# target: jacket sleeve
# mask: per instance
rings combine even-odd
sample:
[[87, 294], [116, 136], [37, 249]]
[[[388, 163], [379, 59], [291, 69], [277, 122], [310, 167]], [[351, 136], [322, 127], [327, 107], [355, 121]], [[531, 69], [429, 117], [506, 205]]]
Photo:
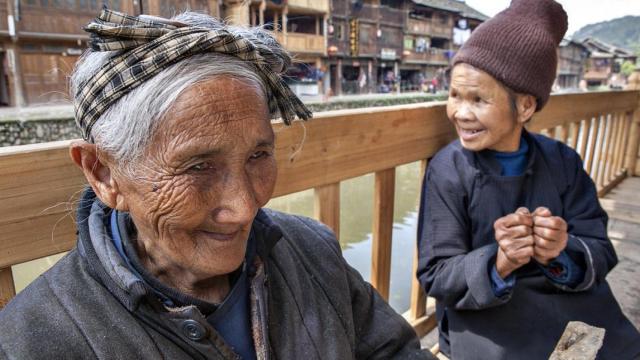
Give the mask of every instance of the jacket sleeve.
[[566, 252], [584, 271], [584, 279], [576, 286], [572, 288], [561, 284], [553, 284], [563, 290], [576, 292], [588, 290], [596, 284], [604, 281], [607, 274], [617, 263], [618, 259], [607, 233], [608, 216], [599, 203], [596, 188], [592, 180], [583, 169], [583, 165], [579, 155], [567, 147], [562, 147], [562, 156], [567, 170], [567, 186], [561, 195], [563, 204], [563, 217], [568, 226], [569, 239], [567, 245]]
[[342, 256], [338, 241], [335, 236], [327, 227], [323, 226], [319, 229], [323, 238], [328, 242], [339, 257], [344, 266], [350, 291], [351, 303], [356, 341], [355, 346], [355, 359], [382, 359], [437, 360], [428, 350], [421, 350], [420, 341], [410, 324], [389, 305], [370, 284], [363, 279], [359, 272], [350, 266]]
[[418, 240], [419, 260], [417, 274], [419, 281], [429, 295], [435, 298], [445, 306], [460, 310], [479, 310], [496, 306], [506, 303], [512, 297], [510, 292], [498, 297], [494, 294], [489, 274], [490, 268], [494, 264], [497, 251], [496, 243], [472, 249], [470, 235], [470, 221], [467, 211], [468, 197], [458, 175], [451, 165], [446, 165], [434, 159], [425, 176], [420, 206], [418, 230]]

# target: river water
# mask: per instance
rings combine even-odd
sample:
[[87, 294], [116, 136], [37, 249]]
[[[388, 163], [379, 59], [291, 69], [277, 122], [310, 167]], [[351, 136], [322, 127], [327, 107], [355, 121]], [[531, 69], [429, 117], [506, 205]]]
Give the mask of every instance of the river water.
[[[417, 220], [417, 212], [420, 180], [420, 164], [419, 162], [400, 166], [396, 170], [393, 238], [391, 265], [390, 303], [395, 310], [401, 313], [409, 309], [412, 274], [412, 266]], [[364, 176], [348, 180], [341, 183], [340, 243], [346, 260], [353, 267], [360, 272], [365, 280], [369, 280], [371, 271], [373, 199], [374, 174]], [[267, 207], [290, 213], [313, 217], [313, 189], [273, 199], [268, 203]], [[18, 265], [13, 267], [16, 290], [20, 291], [36, 277], [47, 269], [64, 255], [60, 254]]]

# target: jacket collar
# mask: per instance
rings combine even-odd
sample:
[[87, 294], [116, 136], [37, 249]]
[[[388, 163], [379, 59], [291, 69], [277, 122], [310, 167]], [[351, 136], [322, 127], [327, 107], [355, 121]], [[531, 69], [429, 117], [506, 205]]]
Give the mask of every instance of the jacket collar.
[[[86, 261], [90, 274], [102, 283], [129, 311], [134, 311], [145, 297], [155, 297], [154, 293], [142, 279], [130, 270], [125, 261], [119, 254], [111, 238], [111, 234], [108, 230], [110, 223], [110, 217], [112, 210], [98, 199], [92, 188], [87, 187], [82, 196], [77, 210], [78, 250], [81, 256]], [[282, 232], [280, 228], [266, 212], [260, 209], [257, 214], [252, 225], [252, 232], [255, 237], [256, 252], [263, 260], [268, 259], [269, 253], [282, 236]]]
[[[495, 157], [491, 150], [484, 150], [477, 152], [465, 149], [463, 146], [462, 150], [465, 155], [471, 162], [476, 164], [478, 169], [483, 173], [493, 175], [500, 175], [502, 171], [502, 168], [499, 162]], [[524, 128], [522, 135], [527, 142], [529, 149], [527, 155], [527, 164], [523, 174], [532, 175], [538, 150], [535, 138]]]

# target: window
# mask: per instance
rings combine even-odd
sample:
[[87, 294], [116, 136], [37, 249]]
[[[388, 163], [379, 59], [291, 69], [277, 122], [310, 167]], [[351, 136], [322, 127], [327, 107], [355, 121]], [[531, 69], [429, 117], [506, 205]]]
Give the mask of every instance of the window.
[[409, 36], [406, 36], [404, 39], [404, 49], [409, 50], [413, 50], [414, 46], [414, 38]]
[[334, 26], [334, 38], [336, 38], [338, 40], [344, 40], [344, 24], [340, 23], [336, 23]]

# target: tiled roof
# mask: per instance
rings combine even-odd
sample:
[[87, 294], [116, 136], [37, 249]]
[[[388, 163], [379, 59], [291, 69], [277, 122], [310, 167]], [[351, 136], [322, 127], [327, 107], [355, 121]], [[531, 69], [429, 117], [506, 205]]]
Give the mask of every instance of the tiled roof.
[[416, 4], [433, 8], [457, 13], [466, 18], [470, 18], [482, 21], [488, 20], [490, 18], [473, 8], [468, 5], [463, 1], [455, 0], [411, 0]]

